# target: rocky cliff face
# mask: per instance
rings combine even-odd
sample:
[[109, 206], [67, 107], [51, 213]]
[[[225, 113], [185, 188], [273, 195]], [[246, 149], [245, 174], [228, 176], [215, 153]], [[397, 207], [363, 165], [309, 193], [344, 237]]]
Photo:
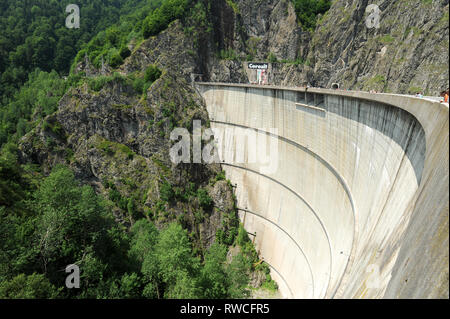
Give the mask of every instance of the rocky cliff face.
[[[189, 17], [182, 21], [175, 21], [161, 34], [131, 48], [134, 52], [120, 69], [126, 73], [138, 70], [152, 61], [181, 75], [189, 82], [191, 73], [202, 74], [204, 81], [245, 83], [249, 81], [244, 65], [249, 61], [273, 61], [270, 82], [277, 85], [297, 86], [306, 83], [321, 87], [329, 87], [337, 81], [345, 89], [373, 90], [396, 93], [413, 93], [420, 91], [435, 96], [449, 86], [448, 58], [449, 54], [449, 0], [380, 0], [376, 1], [362, 0], [333, 1], [330, 9], [323, 16], [319, 15], [316, 29], [312, 31], [302, 30], [292, 0], [271, 0], [254, 2], [246, 0], [204, 0], [206, 11], [202, 21]], [[371, 4], [379, 6], [375, 11], [369, 10]]]
[[[353, 1], [335, 1], [332, 7], [322, 20], [311, 41], [308, 57], [312, 64], [314, 80], [321, 85], [328, 85], [332, 82], [341, 82], [345, 88], [362, 89], [374, 89], [387, 92], [400, 93], [411, 93], [419, 90], [433, 95], [448, 87], [449, 75], [448, 61], [449, 51], [449, 0], [431, 1], [416, 0], [404, 1], [381, 1], [355, 0]], [[378, 4], [380, 12], [379, 27], [368, 28], [372, 24], [366, 22], [370, 14], [366, 13], [366, 7], [372, 3]]]
[[182, 77], [175, 77], [166, 71], [144, 94], [136, 91], [126, 78], [118, 77], [108, 82], [99, 90], [93, 90], [87, 82], [71, 89], [60, 101], [58, 111], [44, 120], [29, 134], [23, 138], [19, 147], [22, 162], [39, 163], [45, 173], [59, 163], [70, 166], [81, 183], [91, 184], [110, 201], [111, 207], [117, 220], [127, 226], [143, 216], [162, 226], [170, 221], [177, 220], [190, 230], [195, 247], [201, 251], [212, 244], [219, 229], [226, 235], [232, 227], [236, 229], [238, 223], [231, 188], [220, 174], [220, 166], [216, 164], [176, 164], [171, 161], [169, 151], [173, 143], [170, 139], [170, 134], [174, 126], [191, 130], [194, 119], [202, 122], [204, 129], [208, 124], [206, 110], [193, 89]]
[[[448, 59], [449, 53], [449, 0], [414, 0], [404, 1], [381, 0], [377, 1], [357, 0], [333, 1], [331, 8], [326, 14], [318, 19], [318, 26], [314, 32], [303, 31], [298, 22], [293, 5], [290, 0], [275, 0], [252, 2], [245, 0], [235, 0], [235, 10], [230, 14], [223, 14], [227, 5], [225, 1], [213, 1], [220, 13], [213, 13], [219, 21], [215, 23], [214, 36], [219, 49], [227, 50], [234, 53], [234, 59], [228, 59], [227, 63], [212, 61], [204, 72], [211, 81], [237, 81], [230, 75], [228, 79], [223, 75], [239, 73], [245, 61], [268, 61], [269, 55], [279, 61], [272, 66], [274, 70], [272, 83], [279, 85], [299, 85], [307, 81], [316, 86], [330, 87], [333, 82], [337, 82], [347, 89], [374, 90], [397, 93], [412, 93], [420, 90], [428, 94], [437, 94], [448, 87], [449, 77]], [[370, 16], [376, 14], [365, 10], [371, 3], [379, 6], [379, 26], [373, 23]]]

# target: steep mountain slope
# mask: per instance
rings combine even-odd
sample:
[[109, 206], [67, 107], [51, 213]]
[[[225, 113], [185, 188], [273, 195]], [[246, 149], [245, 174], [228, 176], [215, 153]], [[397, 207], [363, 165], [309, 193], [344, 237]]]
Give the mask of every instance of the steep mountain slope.
[[[46, 176], [59, 164], [67, 165], [75, 174], [77, 181], [91, 186], [105, 198], [117, 222], [128, 231], [143, 221], [149, 221], [163, 231], [174, 222], [187, 228], [195, 259], [207, 263], [209, 252], [225, 258], [227, 250], [211, 252], [219, 244], [226, 248], [240, 242], [230, 254], [228, 262], [219, 262], [219, 268], [215, 265], [209, 267], [218, 271], [227, 264], [234, 268], [227, 277], [226, 281], [236, 281], [236, 285], [208, 292], [213, 286], [199, 266], [194, 271], [200, 277], [178, 278], [157, 284], [165, 287], [164, 297], [247, 297], [247, 283], [254, 287], [259, 287], [264, 283], [276, 291], [276, 284], [270, 279], [267, 266], [258, 261], [258, 256], [244, 230], [240, 228], [231, 185], [226, 181], [219, 164], [193, 163], [172, 163], [169, 153], [172, 145], [171, 134], [174, 128], [186, 128], [191, 134], [195, 120], [202, 124], [204, 134], [209, 124], [206, 110], [200, 97], [188, 82], [188, 68], [181, 74], [178, 68], [196, 63], [185, 50], [195, 43], [180, 26], [180, 22], [175, 21], [169, 29], [156, 36], [140, 43], [132, 50], [131, 55], [118, 70], [108, 65], [101, 70], [97, 69], [89, 62], [83, 61], [77, 65], [74, 85], [64, 95], [58, 103], [58, 110], [37, 123], [34, 129], [22, 138], [18, 147], [19, 159], [23, 164], [37, 164]], [[167, 48], [167, 41], [179, 44], [180, 51]], [[172, 62], [184, 58], [186, 63], [178, 65]], [[203, 146], [211, 140], [204, 138]], [[176, 290], [177, 285], [181, 285], [182, 291]]]
[[[254, 3], [244, 0], [237, 0], [232, 8], [226, 1], [211, 1], [211, 18], [213, 30], [208, 42], [204, 43], [211, 51], [202, 57], [208, 62], [201, 72], [211, 81], [247, 81], [242, 71], [242, 63], [246, 61], [275, 61], [273, 84], [299, 85], [307, 81], [316, 86], [330, 87], [332, 82], [340, 82], [343, 88], [368, 90], [373, 89], [386, 92], [405, 93], [420, 91], [436, 95], [448, 87], [449, 73], [448, 67], [449, 23], [448, 15], [449, 5], [448, 0], [426, 1], [421, 0], [399, 1], [378, 1], [373, 4], [379, 5], [379, 29], [368, 22], [373, 14], [365, 9], [372, 3], [367, 0], [333, 1], [330, 10], [323, 16], [319, 15], [317, 28], [312, 32], [300, 27], [292, 1], [285, 0], [272, 0]], [[219, 62], [214, 57], [214, 49], [225, 53]]]
[[[73, 169], [76, 177], [85, 183], [90, 183], [116, 203], [118, 207], [115, 211], [117, 219], [128, 225], [143, 217], [149, 218], [160, 224], [176, 219], [199, 232], [194, 236], [199, 249], [209, 247], [214, 240], [216, 231], [224, 225], [223, 231], [227, 232], [230, 226], [237, 227], [233, 218], [233, 203], [230, 190], [226, 183], [214, 180], [216, 174], [220, 172], [220, 167], [215, 165], [191, 164], [173, 164], [170, 159], [169, 152], [172, 143], [169, 138], [172, 128], [177, 127], [191, 128], [194, 119], [207, 124], [207, 112], [200, 106], [198, 98], [184, 80], [177, 80], [168, 73], [164, 73], [150, 88], [147, 94], [139, 94], [124, 77], [118, 77], [105, 84], [102, 88], [93, 89], [88, 83], [72, 89], [60, 100], [58, 112], [47, 118], [22, 140], [20, 147], [22, 161], [26, 162], [30, 161], [39, 163], [45, 171], [49, 172], [57, 163], [67, 164]], [[214, 202], [202, 204], [194, 198], [198, 189], [204, 189]], [[117, 190], [120, 195], [118, 199], [110, 195]], [[128, 209], [128, 202], [132, 203], [133, 209]], [[206, 225], [201, 224], [206, 216]], [[229, 214], [230, 221], [225, 220]]]
[[379, 28], [368, 28], [366, 21], [370, 15], [364, 11], [373, 1], [335, 1], [331, 9], [322, 20], [313, 37], [308, 58], [312, 63], [314, 80], [321, 85], [329, 86], [333, 82], [341, 82], [345, 88], [360, 89], [375, 89], [381, 91], [397, 93], [411, 93], [415, 91], [421, 91], [436, 95], [448, 87], [449, 75], [448, 61], [449, 51], [449, 0], [433, 1], [414, 0], [410, 1], [376, 1], [380, 11]]
[[318, 14], [316, 27], [313, 31], [303, 27], [298, 17], [301, 13], [295, 9], [293, 2], [289, 0], [271, 0], [253, 3], [246, 0], [229, 1], [221, 0], [197, 1], [185, 18], [174, 22], [158, 36], [140, 43], [129, 43], [130, 49], [136, 51], [120, 69], [128, 72], [150, 60], [156, 61], [181, 73], [189, 81], [191, 73], [203, 74], [203, 80], [229, 82], [249, 82], [245, 67], [246, 61], [267, 61], [273, 63], [271, 83], [296, 86], [306, 83], [316, 86], [330, 87], [336, 81], [345, 89], [358, 89], [400, 93], [413, 93], [420, 91], [435, 96], [448, 87], [449, 76], [448, 63], [449, 25], [448, 14], [449, 4], [447, 0], [378, 1], [378, 27], [370, 19], [376, 14], [367, 9], [370, 4], [368, 0], [333, 1], [329, 10], [323, 15]]

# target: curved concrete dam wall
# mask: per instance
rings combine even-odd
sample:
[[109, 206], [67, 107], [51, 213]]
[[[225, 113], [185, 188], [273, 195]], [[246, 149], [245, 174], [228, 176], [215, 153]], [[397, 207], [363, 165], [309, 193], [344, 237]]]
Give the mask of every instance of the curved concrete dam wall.
[[199, 83], [198, 87], [206, 103], [223, 167], [235, 188], [240, 218], [261, 255], [271, 268], [272, 276], [277, 282], [284, 298], [421, 298], [448, 297], [448, 282], [449, 132], [449, 114], [447, 105], [406, 96], [317, 89], [304, 89], [209, 83]]

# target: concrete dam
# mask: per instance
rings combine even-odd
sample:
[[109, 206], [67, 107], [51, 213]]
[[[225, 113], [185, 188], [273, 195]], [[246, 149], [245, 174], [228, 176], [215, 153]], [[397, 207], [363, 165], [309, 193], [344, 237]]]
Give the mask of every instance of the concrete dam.
[[[213, 129], [222, 131], [222, 135], [216, 139], [222, 165], [229, 180], [234, 184], [240, 218], [261, 256], [271, 269], [271, 274], [284, 298], [449, 298], [448, 266], [449, 230], [448, 220], [449, 202], [449, 105], [413, 97], [390, 94], [370, 94], [364, 92], [216, 83], [196, 83], [197, 87], [204, 99]], [[236, 136], [248, 132], [266, 139], [265, 152], [270, 149], [269, 145], [276, 145], [271, 169], [247, 155], [255, 142], [237, 143]]]

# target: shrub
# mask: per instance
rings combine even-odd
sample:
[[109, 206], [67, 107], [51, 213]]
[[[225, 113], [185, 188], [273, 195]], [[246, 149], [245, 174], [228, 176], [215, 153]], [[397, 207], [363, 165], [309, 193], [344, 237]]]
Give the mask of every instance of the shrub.
[[243, 247], [249, 240], [248, 235], [246, 231], [242, 225], [242, 224], [239, 225], [238, 234], [236, 238], [236, 242], [239, 246]]
[[169, 202], [173, 199], [174, 195], [174, 192], [172, 186], [169, 182], [165, 181], [161, 183], [160, 188], [160, 198], [164, 201]]
[[121, 198], [121, 194], [115, 189], [110, 189], [109, 192], [108, 196], [110, 200], [116, 203], [118, 203], [119, 202]]
[[88, 81], [88, 85], [90, 89], [97, 92], [101, 90], [104, 86], [104, 85], [112, 80], [112, 78], [107, 76], [98, 76], [100, 77], [93, 78], [89, 78]]
[[135, 78], [133, 82], [133, 89], [137, 92], [142, 94], [144, 91], [145, 82], [143, 78]]
[[131, 54], [131, 52], [127, 46], [125, 46], [121, 48], [119, 52], [120, 56], [124, 59], [130, 56]]
[[116, 68], [122, 64], [123, 63], [123, 59], [120, 54], [113, 54], [110, 60], [110, 66], [114, 68]]
[[162, 73], [157, 66], [153, 65], [151, 65], [146, 69], [145, 73], [144, 80], [146, 83], [152, 83], [158, 79], [161, 75]]
[[239, 55], [231, 48], [225, 50], [224, 49], [220, 50], [219, 54], [219, 58], [223, 60], [239, 60]]
[[197, 195], [199, 202], [200, 206], [204, 208], [206, 210], [210, 209], [213, 203], [212, 199], [211, 198], [208, 194], [206, 190], [202, 188], [199, 188], [197, 191]]
[[278, 62], [278, 60], [276, 56], [271, 51], [268, 56], [268, 59], [270, 63], [274, 63]]

